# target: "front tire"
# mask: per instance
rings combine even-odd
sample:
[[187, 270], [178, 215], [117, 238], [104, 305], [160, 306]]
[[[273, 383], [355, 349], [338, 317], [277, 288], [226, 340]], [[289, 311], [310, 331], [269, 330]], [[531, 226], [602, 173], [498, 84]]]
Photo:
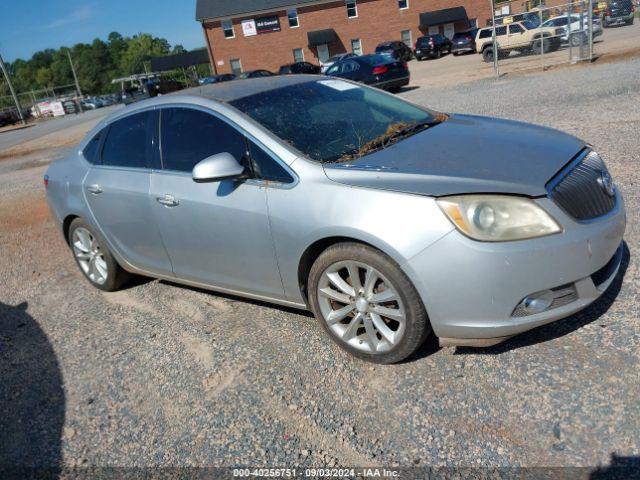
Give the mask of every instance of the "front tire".
[[329, 248], [321, 254], [312, 267], [308, 279], [310, 305], [318, 321], [333, 340], [342, 348], [353, 355], [369, 362], [385, 364], [396, 363], [408, 357], [419, 347], [430, 333], [431, 329], [426, 311], [416, 290], [408, 278], [395, 262], [383, 253], [371, 247], [356, 243], [340, 243]]
[[128, 277], [127, 273], [120, 266], [113, 257], [104, 240], [93, 228], [80, 218], [76, 218], [71, 223], [68, 234], [68, 241], [77, 264], [87, 280], [95, 287], [104, 291], [116, 291], [121, 287]]

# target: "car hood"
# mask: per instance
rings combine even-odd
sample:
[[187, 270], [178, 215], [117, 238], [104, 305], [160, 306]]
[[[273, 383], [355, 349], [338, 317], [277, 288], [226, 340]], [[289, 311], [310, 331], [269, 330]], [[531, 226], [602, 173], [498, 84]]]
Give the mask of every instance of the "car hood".
[[355, 160], [339, 163], [324, 164], [325, 173], [331, 180], [348, 185], [436, 196], [471, 193], [507, 193], [534, 196], [546, 195], [545, 184], [585, 147], [584, 142], [572, 136], [549, 128], [513, 121], [484, 117], [457, 114], [450, 116], [448, 120], [382, 150]]

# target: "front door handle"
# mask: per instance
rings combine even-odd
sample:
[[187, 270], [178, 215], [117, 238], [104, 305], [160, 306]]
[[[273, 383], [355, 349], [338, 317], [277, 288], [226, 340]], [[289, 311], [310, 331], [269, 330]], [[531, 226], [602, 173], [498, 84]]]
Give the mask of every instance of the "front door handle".
[[174, 207], [179, 205], [179, 201], [175, 199], [176, 198], [171, 195], [167, 194], [156, 198], [157, 202], [167, 207]]
[[98, 195], [102, 193], [103, 191], [102, 187], [101, 186], [97, 184], [94, 184], [89, 186], [88, 185], [87, 190], [88, 192], [94, 195]]

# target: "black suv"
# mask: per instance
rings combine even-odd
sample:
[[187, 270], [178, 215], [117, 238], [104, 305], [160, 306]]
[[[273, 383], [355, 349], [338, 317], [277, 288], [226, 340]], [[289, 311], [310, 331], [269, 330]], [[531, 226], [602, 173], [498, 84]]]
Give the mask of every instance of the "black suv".
[[446, 37], [439, 34], [429, 35], [421, 37], [416, 41], [415, 56], [419, 61], [425, 58], [440, 58], [443, 53], [452, 53], [452, 42]]
[[633, 4], [633, 0], [613, 0], [608, 4], [604, 14], [604, 19], [603, 24], [604, 28], [616, 25], [632, 25], [634, 22], [635, 7]]
[[288, 74], [320, 74], [320, 67], [305, 61], [301, 62], [297, 62], [290, 64], [281, 66], [278, 73], [281, 75]]
[[411, 48], [407, 46], [404, 42], [400, 41], [391, 41], [379, 44], [376, 48], [375, 53], [377, 54], [390, 55], [394, 57], [395, 59], [403, 61], [407, 61], [411, 60], [412, 56]]

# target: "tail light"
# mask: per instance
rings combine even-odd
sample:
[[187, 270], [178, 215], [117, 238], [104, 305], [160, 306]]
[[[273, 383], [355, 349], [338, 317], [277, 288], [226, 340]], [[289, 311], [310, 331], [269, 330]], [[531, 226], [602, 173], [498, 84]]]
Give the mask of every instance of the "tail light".
[[402, 67], [406, 70], [408, 70], [408, 64], [406, 61], [402, 63]]
[[433, 39], [431, 39], [429, 40], [429, 44], [432, 48], [434, 44], [434, 43]]
[[44, 187], [47, 188], [49, 183], [49, 177], [48, 175], [44, 175], [43, 179]]
[[373, 69], [373, 74], [376, 75], [380, 75], [385, 73], [389, 70], [387, 66], [378, 66]]
[[606, 13], [607, 16], [611, 16], [612, 14], [611, 9], [609, 8], [607, 8]]

